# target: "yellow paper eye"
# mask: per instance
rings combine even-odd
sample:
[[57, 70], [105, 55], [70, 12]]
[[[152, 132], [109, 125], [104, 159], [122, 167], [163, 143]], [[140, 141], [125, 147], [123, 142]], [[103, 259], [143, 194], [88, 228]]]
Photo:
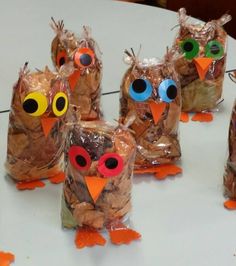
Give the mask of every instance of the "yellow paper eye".
[[66, 94], [62, 92], [60, 92], [56, 94], [53, 100], [52, 106], [53, 112], [56, 116], [61, 116], [66, 113], [66, 112], [68, 108], [68, 99]]
[[47, 110], [48, 104], [46, 96], [38, 92], [33, 92], [29, 94], [24, 98], [23, 105], [22, 105], [25, 112], [32, 116], [41, 116]]

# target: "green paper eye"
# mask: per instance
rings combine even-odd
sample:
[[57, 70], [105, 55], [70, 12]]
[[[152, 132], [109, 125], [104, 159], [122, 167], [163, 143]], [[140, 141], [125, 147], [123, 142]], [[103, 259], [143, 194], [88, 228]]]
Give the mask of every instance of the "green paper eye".
[[180, 46], [182, 50], [182, 52], [186, 55], [184, 56], [188, 59], [192, 59], [198, 54], [199, 50], [199, 45], [197, 41], [191, 38], [187, 39], [186, 39], [182, 42], [181, 42]]
[[205, 48], [205, 55], [206, 57], [210, 57], [216, 59], [218, 59], [222, 57], [224, 52], [223, 47], [218, 41], [214, 40], [213, 40], [209, 42], [208, 43]]

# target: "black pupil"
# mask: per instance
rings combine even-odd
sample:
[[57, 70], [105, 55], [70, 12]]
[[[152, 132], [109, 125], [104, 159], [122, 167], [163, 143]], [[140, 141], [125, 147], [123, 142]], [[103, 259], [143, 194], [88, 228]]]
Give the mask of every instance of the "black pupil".
[[92, 59], [90, 55], [88, 54], [82, 54], [80, 57], [80, 61], [83, 66], [88, 66], [92, 63]]
[[143, 93], [146, 89], [146, 84], [144, 80], [142, 79], [136, 79], [133, 83], [132, 85], [133, 89], [136, 93]]
[[169, 99], [175, 99], [177, 95], [177, 90], [176, 86], [172, 85], [170, 85], [167, 90], [167, 95]]
[[56, 107], [58, 111], [62, 111], [64, 109], [65, 105], [65, 101], [64, 97], [59, 97], [56, 102]]
[[109, 169], [114, 169], [118, 166], [118, 162], [117, 159], [113, 158], [108, 158], [105, 162], [105, 166]]
[[59, 60], [59, 66], [61, 66], [65, 64], [65, 57], [61, 57]]
[[32, 99], [26, 99], [28, 100], [24, 101], [23, 106], [24, 111], [28, 113], [32, 113], [31, 114], [37, 111], [38, 107], [38, 104], [36, 100]]
[[191, 52], [193, 49], [193, 44], [192, 43], [188, 41], [189, 42], [185, 42], [183, 46], [184, 50], [187, 52]]
[[218, 54], [220, 51], [220, 49], [218, 45], [214, 44], [210, 47], [210, 50], [213, 55], [214, 54]]
[[76, 159], [77, 164], [82, 167], [86, 166], [87, 162], [85, 158], [81, 155], [77, 155], [75, 159]]

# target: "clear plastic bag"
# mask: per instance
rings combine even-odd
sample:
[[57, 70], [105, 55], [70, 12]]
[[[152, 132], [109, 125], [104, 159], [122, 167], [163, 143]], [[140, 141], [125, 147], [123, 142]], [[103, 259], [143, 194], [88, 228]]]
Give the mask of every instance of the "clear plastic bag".
[[235, 129], [236, 123], [236, 101], [235, 99], [234, 104], [232, 111], [230, 123], [229, 127], [228, 142], [228, 149], [229, 153], [225, 169], [224, 177], [224, 181], [225, 195], [229, 198], [233, 200], [236, 200], [236, 127]]
[[71, 125], [67, 141], [65, 169], [66, 178], [63, 189], [62, 206], [62, 211], [61, 213], [63, 226], [67, 228], [88, 227], [91, 229], [106, 229], [113, 224], [119, 222], [123, 222], [129, 213], [131, 208], [131, 194], [133, 169], [136, 147], [134, 139], [128, 130], [119, 126], [115, 128], [104, 122], [82, 122], [80, 123]]
[[51, 56], [54, 66], [58, 69], [63, 66], [67, 65], [67, 68], [71, 68], [71, 73], [68, 78], [71, 90], [71, 95], [70, 104], [77, 107], [81, 116], [81, 120], [96, 120], [101, 118], [100, 102], [102, 71], [101, 53], [96, 42], [91, 36], [91, 29], [84, 25], [83, 32], [79, 38], [72, 32], [64, 29], [63, 21], [56, 22], [53, 20], [52, 27], [56, 34], [56, 35], [51, 44]]
[[29, 72], [26, 64], [21, 71], [17, 82], [14, 86], [9, 119], [7, 157], [5, 165], [8, 174], [16, 181], [25, 181], [25, 182], [54, 177], [63, 171], [63, 162], [66, 133], [66, 128], [65, 123], [68, 106], [68, 98], [69, 90], [67, 80], [62, 77], [57, 73], [53, 73], [46, 67], [44, 71]]
[[181, 155], [181, 151], [179, 143], [178, 132], [178, 128], [181, 109], [181, 96], [180, 85], [171, 60], [168, 53], [165, 59], [162, 62], [154, 58], [141, 61], [133, 54], [126, 51], [126, 62], [132, 65], [126, 72], [123, 78], [121, 86], [120, 109], [120, 120], [123, 124], [132, 117], [134, 117], [134, 122], [130, 124], [129, 128], [133, 131], [137, 144], [137, 153], [135, 163], [135, 169], [140, 169], [157, 165], [171, 163], [179, 159]]
[[215, 109], [221, 100], [223, 82], [226, 63], [227, 45], [227, 35], [222, 26], [231, 20], [231, 16], [227, 14], [223, 15], [220, 19], [210, 21], [206, 23], [187, 23], [189, 18], [186, 14], [186, 10], [182, 7], [179, 11], [179, 24], [180, 28], [171, 51], [173, 52], [175, 67], [180, 79], [182, 98], [182, 110], [185, 112], [196, 112], [211, 111]]

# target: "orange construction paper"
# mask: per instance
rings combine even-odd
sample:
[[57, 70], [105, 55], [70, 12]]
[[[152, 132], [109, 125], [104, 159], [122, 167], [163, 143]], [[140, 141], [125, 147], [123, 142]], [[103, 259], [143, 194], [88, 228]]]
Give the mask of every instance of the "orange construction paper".
[[71, 91], [74, 91], [76, 85], [80, 77], [80, 70], [76, 70], [73, 72], [74, 73], [70, 75], [68, 79]]
[[16, 187], [17, 187], [18, 190], [33, 190], [38, 187], [44, 187], [45, 185], [45, 183], [41, 181], [37, 180], [36, 181], [22, 182], [17, 183]]
[[51, 118], [49, 117], [47, 118], [41, 118], [41, 123], [45, 137], [47, 137], [53, 127], [58, 120], [58, 118], [53, 118], [55, 117]]
[[153, 101], [150, 101], [149, 104], [149, 106], [151, 110], [153, 118], [155, 124], [157, 124], [157, 123], [162, 115], [166, 107], [166, 103], [162, 102], [157, 103]]
[[181, 112], [180, 119], [180, 121], [185, 123], [189, 122], [189, 114], [185, 112]]
[[224, 202], [224, 207], [230, 210], [236, 210], [236, 201], [234, 200], [228, 200]]
[[159, 166], [142, 169], [135, 170], [134, 173], [136, 174], [140, 174], [153, 173], [157, 179], [161, 180], [170, 175], [175, 175], [181, 173], [182, 173], [182, 169], [179, 167], [175, 165], [171, 164], [162, 164], [164, 165], [159, 165]]
[[197, 58], [193, 59], [198, 72], [198, 73], [200, 80], [204, 80], [205, 78], [206, 73], [207, 73], [210, 66], [213, 60], [212, 58], [203, 57], [201, 58]]
[[98, 198], [108, 181], [108, 179], [106, 178], [102, 178], [95, 176], [85, 176], [85, 181], [87, 185], [89, 192], [94, 202], [96, 202]]
[[49, 179], [50, 182], [54, 184], [58, 184], [64, 182], [65, 178], [65, 174], [62, 172], [60, 172], [60, 173], [50, 178]]
[[193, 121], [204, 122], [211, 122], [213, 119], [213, 115], [210, 113], [196, 113], [192, 118], [191, 120]]
[[0, 251], [0, 266], [10, 266], [10, 265], [13, 261], [14, 263], [15, 257], [12, 253], [5, 253], [7, 252]]
[[123, 224], [120, 222], [119, 222], [115, 224], [112, 224], [108, 230], [109, 232], [110, 239], [112, 243], [117, 245], [124, 244], [128, 244], [133, 241], [141, 238], [141, 234], [133, 230], [128, 228]]
[[106, 242], [105, 238], [95, 230], [94, 229], [86, 228], [82, 228], [77, 230], [75, 238], [75, 243], [76, 247], [80, 249], [86, 247], [90, 247], [95, 245], [99, 245], [104, 246]]

